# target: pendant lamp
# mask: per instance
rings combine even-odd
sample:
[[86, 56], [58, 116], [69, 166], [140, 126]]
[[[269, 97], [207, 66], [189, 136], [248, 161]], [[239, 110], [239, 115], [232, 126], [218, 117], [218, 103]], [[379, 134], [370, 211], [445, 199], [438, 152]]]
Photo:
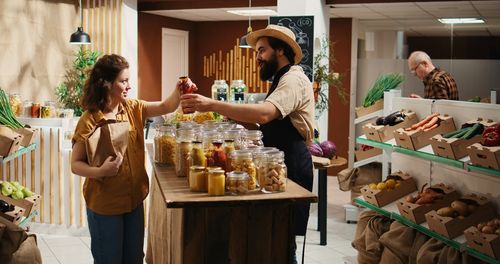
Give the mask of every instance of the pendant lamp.
[[79, 2], [80, 22], [80, 27], [77, 28], [77, 31], [72, 34], [70, 38], [70, 44], [85, 45], [91, 44], [90, 36], [85, 32], [84, 33], [82, 25], [83, 21], [83, 16], [82, 5], [81, 0]]
[[[239, 48], [250, 48], [252, 47], [247, 43], [247, 35], [252, 32], [251, 21], [251, 12], [249, 15], [249, 24], [247, 30], [247, 34], [246, 34], [240, 38]], [[251, 0], [249, 0], [249, 12], [251, 8]]]

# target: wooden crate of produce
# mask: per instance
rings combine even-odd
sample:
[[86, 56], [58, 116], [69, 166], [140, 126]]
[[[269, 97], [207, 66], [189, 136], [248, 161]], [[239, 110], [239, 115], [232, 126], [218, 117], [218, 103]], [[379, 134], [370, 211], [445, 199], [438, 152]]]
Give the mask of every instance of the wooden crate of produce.
[[38, 129], [34, 128], [33, 128], [23, 127], [25, 128], [20, 128], [14, 129], [15, 132], [23, 136], [23, 138], [21, 142], [21, 146], [26, 147], [30, 145], [35, 141], [37, 133], [38, 133]]
[[15, 206], [13, 211], [8, 212], [4, 212], [6, 213], [0, 211], [0, 217], [2, 217], [15, 224], [18, 225], [23, 218], [24, 213], [24, 209], [18, 206]]
[[377, 101], [374, 104], [368, 107], [356, 107], [355, 110], [356, 115], [358, 118], [369, 114], [383, 109], [384, 107], [384, 100], [382, 99]]
[[391, 179], [396, 180], [400, 180], [399, 186], [398, 186], [391, 190], [385, 189], [378, 189], [370, 188], [370, 185], [367, 185], [361, 188], [361, 193], [366, 201], [370, 203], [379, 207], [382, 207], [395, 201], [417, 190], [417, 186], [416, 183], [412, 177], [405, 173], [399, 172], [390, 174], [385, 181], [386, 182]]
[[448, 238], [452, 239], [463, 234], [464, 230], [479, 223], [486, 221], [495, 217], [496, 211], [493, 205], [486, 197], [473, 194], [463, 196], [460, 200], [463, 201], [472, 201], [477, 204], [476, 208], [468, 215], [463, 217], [459, 216], [452, 217], [448, 216], [440, 216], [436, 210], [433, 210], [424, 215], [430, 229]]
[[360, 161], [366, 159], [382, 154], [382, 149], [376, 148], [370, 148], [372, 149], [364, 150], [364, 151], [360, 149], [355, 151], [355, 155], [356, 161]]
[[500, 146], [494, 146], [492, 147], [484, 146], [479, 143], [475, 143], [467, 147], [467, 152], [473, 164], [492, 169], [500, 170]]
[[422, 129], [418, 129], [409, 131], [405, 131], [402, 127], [394, 131], [394, 136], [396, 140], [396, 144], [401, 147], [413, 150], [417, 150], [427, 145], [431, 145], [431, 139], [434, 135], [446, 133], [455, 130], [455, 125], [452, 117], [447, 115], [441, 115], [437, 117], [441, 120], [439, 121], [439, 126], [433, 129], [426, 131]]
[[409, 127], [417, 122], [416, 114], [412, 110], [408, 111], [400, 110], [405, 113], [406, 117], [404, 121], [398, 124], [393, 126], [385, 125], [377, 125], [373, 123], [369, 123], [363, 126], [362, 129], [367, 139], [381, 142], [385, 142], [393, 138], [394, 138], [394, 131], [401, 128]]
[[471, 248], [472, 248], [493, 258], [500, 259], [500, 236], [497, 234], [487, 234], [480, 232], [476, 226], [472, 226], [465, 230], [464, 232], [467, 244]]
[[[482, 137], [480, 134], [476, 135], [469, 139], [459, 138], [445, 138], [440, 134], [431, 137], [431, 145], [433, 149], [434, 154], [444, 157], [457, 160], [462, 158], [468, 155], [467, 147], [473, 144], [481, 141]], [[481, 118], [478, 118], [464, 123], [472, 125], [478, 123], [483, 125], [483, 127], [490, 127], [496, 125], [497, 123], [490, 120], [485, 120]]]
[[39, 210], [41, 197], [39, 194], [34, 193], [31, 196], [23, 199], [14, 199], [10, 197], [4, 196], [0, 193], [0, 200], [3, 200], [10, 204], [14, 205], [23, 209], [24, 216], [27, 217], [33, 212]]
[[434, 202], [425, 204], [410, 203], [404, 199], [397, 202], [398, 209], [401, 215], [406, 218], [417, 224], [425, 222], [425, 214], [432, 210], [436, 210], [445, 206], [449, 206], [452, 202], [460, 197], [459, 193], [453, 188], [445, 185], [441, 183], [431, 186], [431, 188], [441, 190], [443, 194], [443, 198], [434, 200]]
[[7, 127], [3, 126], [0, 126], [0, 156], [5, 157], [10, 155], [18, 150], [21, 145], [22, 140], [23, 136], [15, 132], [11, 129]]

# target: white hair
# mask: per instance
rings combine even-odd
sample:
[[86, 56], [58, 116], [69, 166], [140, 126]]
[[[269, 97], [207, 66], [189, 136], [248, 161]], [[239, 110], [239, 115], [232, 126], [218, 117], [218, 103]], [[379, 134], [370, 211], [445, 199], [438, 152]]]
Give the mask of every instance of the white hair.
[[424, 61], [426, 61], [430, 63], [432, 63], [431, 59], [428, 54], [422, 51], [415, 51], [411, 53], [409, 57], [409, 60], [413, 60], [415, 64], [418, 64]]

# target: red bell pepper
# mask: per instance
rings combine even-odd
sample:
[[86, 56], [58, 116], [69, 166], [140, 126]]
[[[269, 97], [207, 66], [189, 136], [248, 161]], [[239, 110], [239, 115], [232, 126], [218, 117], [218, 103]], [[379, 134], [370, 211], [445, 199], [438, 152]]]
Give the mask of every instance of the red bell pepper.
[[497, 128], [499, 126], [497, 125], [498, 126], [489, 127], [485, 129], [482, 135], [482, 144], [485, 146], [496, 146], [500, 145], [500, 133]]

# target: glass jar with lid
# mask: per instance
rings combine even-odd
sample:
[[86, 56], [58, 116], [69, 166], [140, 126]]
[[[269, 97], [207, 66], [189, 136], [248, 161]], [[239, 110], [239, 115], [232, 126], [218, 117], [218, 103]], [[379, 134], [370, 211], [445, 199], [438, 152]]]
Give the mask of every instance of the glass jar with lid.
[[206, 166], [206, 159], [205, 152], [201, 141], [193, 141], [192, 143], [192, 147], [189, 160], [189, 166]]
[[32, 117], [31, 112], [32, 107], [33, 103], [33, 101], [29, 100], [24, 100], [23, 103], [23, 112], [22, 116], [25, 117]]
[[9, 95], [9, 103], [13, 114], [17, 117], [18, 117], [22, 116], [23, 110], [23, 106], [20, 95], [17, 93], [13, 93]]
[[207, 183], [208, 190], [208, 194], [212, 196], [223, 196], [225, 193], [225, 179], [224, 170], [220, 169], [213, 169], [208, 171], [208, 185]]
[[229, 139], [225, 139], [223, 144], [223, 148], [226, 158], [225, 167], [225, 171], [232, 171], [231, 164], [231, 156], [230, 158], [231, 152], [235, 150], [234, 141], [234, 140]]
[[248, 173], [240, 171], [231, 171], [233, 172], [228, 172], [226, 178], [226, 188], [230, 193], [234, 195], [243, 194], [247, 193], [249, 190], [249, 183], [250, 177], [249, 179]]
[[230, 91], [230, 97], [229, 101], [231, 102], [240, 103], [244, 103], [245, 97], [245, 93], [246, 95], [248, 89], [246, 85], [243, 80], [233, 80], [231, 84]]
[[40, 111], [41, 117], [42, 118], [54, 118], [56, 114], [56, 105], [54, 101], [45, 101], [44, 105], [41, 108], [41, 113]]
[[181, 128], [176, 130], [176, 161], [175, 165], [176, 169], [176, 173], [178, 177], [184, 177], [188, 176], [190, 164], [189, 166], [189, 160], [192, 148], [192, 142], [194, 139], [194, 134], [195, 130], [191, 128]]
[[211, 152], [213, 148], [213, 142], [218, 142], [222, 143], [222, 136], [219, 132], [215, 130], [211, 130], [207, 131], [206, 130], [202, 132], [203, 142], [203, 146], [207, 157], [210, 157], [211, 156]]
[[261, 182], [264, 182], [264, 178], [267, 172], [266, 166], [268, 154], [267, 156], [267, 153], [271, 152], [275, 152], [279, 150], [278, 149], [273, 147], [261, 147], [263, 148], [258, 148], [254, 149], [253, 154], [253, 158], [257, 173], [257, 179], [260, 187], [261, 186], [262, 186]]
[[155, 160], [158, 164], [165, 165], [175, 165], [176, 149], [175, 128], [172, 126], [163, 125], [158, 127], [157, 131], [154, 138], [154, 152]]
[[267, 152], [267, 156], [265, 160], [265, 173], [262, 178], [260, 182], [260, 186], [262, 191], [267, 193], [278, 192], [282, 192], [286, 191], [287, 177], [287, 168], [284, 162], [284, 152], [280, 151], [273, 151]]
[[256, 169], [255, 165], [253, 161], [253, 156], [251, 151], [245, 150], [236, 150], [232, 152], [231, 159], [231, 168], [235, 171], [241, 171], [246, 172], [249, 176], [249, 190], [253, 190], [257, 188], [257, 184]]
[[216, 100], [223, 101], [227, 101], [227, 94], [229, 86], [228, 85], [225, 80], [215, 80], [214, 83], [211, 88], [212, 92], [212, 98]]
[[247, 130], [244, 134], [244, 140], [246, 148], [252, 148], [263, 147], [264, 145], [262, 139], [263, 136], [261, 131], [259, 130]]
[[207, 192], [208, 185], [207, 178], [207, 174], [204, 166], [191, 166], [189, 172], [189, 185], [190, 191], [195, 192]]
[[213, 142], [212, 143], [212, 147], [210, 152], [210, 156], [207, 159], [207, 166], [219, 167], [224, 168], [226, 167], [226, 156], [223, 147], [222, 148], [223, 143], [219, 141], [215, 141]]
[[243, 130], [235, 129], [231, 129], [233, 130], [225, 130], [223, 134], [224, 140], [232, 140], [236, 151], [244, 148], [242, 136]]

